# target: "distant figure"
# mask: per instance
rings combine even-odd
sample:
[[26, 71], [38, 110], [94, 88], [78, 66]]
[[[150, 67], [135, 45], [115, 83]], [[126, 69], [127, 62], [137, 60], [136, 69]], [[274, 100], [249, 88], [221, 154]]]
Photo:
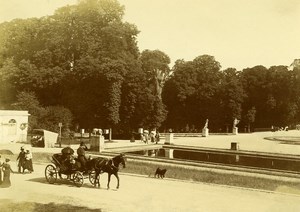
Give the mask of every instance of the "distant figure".
[[159, 131], [157, 131], [155, 136], [155, 140], [156, 144], [160, 141], [160, 135]]
[[21, 173], [21, 167], [23, 167], [25, 162], [25, 152], [23, 147], [21, 147], [20, 152], [17, 158], [18, 164], [18, 172]]
[[148, 144], [149, 136], [149, 131], [148, 130], [144, 130], [143, 135], [143, 139], [144, 143]]
[[2, 170], [2, 166], [4, 163], [1, 158], [1, 154], [0, 157], [0, 186], [2, 182], [2, 175], [3, 177]]
[[151, 143], [154, 143], [155, 142], [155, 138], [156, 132], [154, 130], [150, 132], [150, 139]]
[[5, 163], [2, 165], [2, 169], [4, 174], [3, 179], [1, 186], [1, 188], [6, 188], [11, 186], [10, 175], [11, 172], [14, 173], [9, 163], [10, 160], [7, 158], [6, 160], [5, 158]]
[[135, 133], [133, 131], [131, 134], [130, 142], [135, 142]]

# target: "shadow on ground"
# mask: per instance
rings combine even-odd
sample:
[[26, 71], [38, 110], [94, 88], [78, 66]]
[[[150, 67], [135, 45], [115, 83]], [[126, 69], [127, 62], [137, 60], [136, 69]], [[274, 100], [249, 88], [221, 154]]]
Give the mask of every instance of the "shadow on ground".
[[[57, 179], [55, 183], [53, 184], [49, 184], [49, 183], [45, 178], [41, 177], [39, 178], [33, 178], [26, 180], [28, 181], [40, 183], [47, 184], [55, 186], [63, 186], [76, 187], [76, 186], [73, 182], [73, 181], [65, 179]], [[107, 190], [107, 188], [103, 187], [96, 187], [87, 181], [80, 187], [87, 188], [92, 188], [104, 190]], [[118, 190], [116, 189], [110, 189], [113, 190]]]
[[32, 202], [15, 202], [10, 200], [2, 199], [1, 201], [0, 199], [0, 204], [1, 212], [12, 212], [10, 211], [19, 212], [46, 212], [44, 211], [51, 212], [58, 212], [56, 211], [63, 212], [68, 212], [72, 211], [81, 212], [101, 212], [101, 209], [93, 209], [85, 207], [66, 204], [57, 204], [52, 202], [50, 203], [44, 204]]

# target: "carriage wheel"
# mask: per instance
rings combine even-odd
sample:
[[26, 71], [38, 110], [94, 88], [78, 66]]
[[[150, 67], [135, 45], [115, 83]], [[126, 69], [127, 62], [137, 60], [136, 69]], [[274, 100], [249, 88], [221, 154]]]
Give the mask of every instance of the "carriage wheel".
[[45, 177], [47, 181], [51, 184], [55, 183], [57, 179], [57, 172], [55, 166], [51, 164], [50, 164], [46, 166], [45, 171]]
[[[89, 172], [89, 180], [92, 185], [94, 185], [95, 181], [96, 173], [93, 169], [93, 171]], [[98, 180], [100, 176], [99, 174], [98, 178]]]
[[84, 177], [82, 173], [77, 171], [74, 175], [73, 177], [73, 181], [74, 183], [77, 187], [81, 187], [83, 185], [84, 181]]

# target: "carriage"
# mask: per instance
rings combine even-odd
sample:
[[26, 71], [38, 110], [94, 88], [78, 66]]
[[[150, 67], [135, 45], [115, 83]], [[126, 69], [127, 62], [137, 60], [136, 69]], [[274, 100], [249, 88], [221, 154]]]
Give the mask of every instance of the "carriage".
[[52, 163], [47, 165], [45, 169], [45, 177], [47, 181], [51, 184], [53, 184], [57, 181], [58, 177], [61, 179], [65, 179], [74, 183], [77, 187], [81, 187], [84, 183], [84, 179], [89, 178], [89, 180], [93, 185], [95, 181], [95, 172], [94, 170], [90, 170], [86, 172], [80, 168], [81, 167], [77, 165], [78, 163], [79, 162], [75, 159], [73, 163], [63, 154], [61, 153], [57, 153], [59, 154], [54, 154], [51, 161]]
[[[70, 147], [67, 147], [62, 150], [62, 153], [52, 155], [52, 163], [47, 165], [45, 169], [45, 177], [47, 181], [51, 184], [55, 183], [58, 177], [63, 180], [63, 175], [66, 176], [66, 179], [73, 182], [77, 187], [81, 187], [84, 183], [84, 179], [89, 178], [89, 180], [92, 185], [100, 187], [100, 174], [105, 172], [108, 173], [108, 178], [107, 189], [109, 186], [111, 175], [114, 175], [117, 179], [117, 188], [119, 188], [119, 178], [118, 173], [120, 163], [125, 169], [125, 163], [124, 154], [120, 154], [110, 159], [103, 157], [99, 157], [92, 159], [88, 160], [86, 165], [88, 172], [81, 169], [79, 161], [75, 159], [70, 160], [74, 152]], [[68, 162], [72, 161], [72, 163]]]

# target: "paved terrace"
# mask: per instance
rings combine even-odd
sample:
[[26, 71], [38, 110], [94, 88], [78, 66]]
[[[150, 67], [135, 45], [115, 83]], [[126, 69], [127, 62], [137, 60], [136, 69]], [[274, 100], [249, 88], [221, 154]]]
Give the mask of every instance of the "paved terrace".
[[[226, 149], [231, 149], [231, 142], [238, 142], [240, 150], [253, 151], [275, 153], [289, 154], [300, 155], [300, 131], [294, 130], [289, 131], [267, 132], [260, 132], [247, 134], [229, 135], [211, 135], [207, 137], [174, 137], [174, 144], [178, 145], [213, 148]], [[128, 140], [113, 140], [113, 142], [105, 142], [105, 151], [115, 151], [119, 149], [128, 148], [132, 151], [136, 151], [138, 148], [145, 147], [145, 149], [152, 149], [160, 147], [166, 141], [162, 138], [158, 145], [153, 144], [152, 145], [150, 141], [149, 144], [145, 144], [139, 140], [132, 142]], [[11, 150], [14, 154], [18, 154], [21, 146], [25, 146], [27, 148], [32, 149], [32, 152], [48, 152], [59, 153], [61, 148], [53, 148], [49, 149], [45, 148], [36, 148], [32, 147], [28, 144], [12, 143], [8, 143], [6, 144], [0, 144], [0, 150], [7, 149]], [[74, 149], [78, 149], [78, 145], [71, 145]], [[264, 138], [277, 138], [275, 139], [268, 140]], [[283, 139], [284, 141], [280, 141]]]

